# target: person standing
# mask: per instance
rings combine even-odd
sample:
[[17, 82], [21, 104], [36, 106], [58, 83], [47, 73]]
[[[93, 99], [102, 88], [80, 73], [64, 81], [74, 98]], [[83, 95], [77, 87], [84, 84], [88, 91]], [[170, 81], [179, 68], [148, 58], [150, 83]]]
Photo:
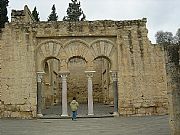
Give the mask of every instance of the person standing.
[[72, 113], [72, 120], [76, 120], [77, 112], [79, 105], [79, 103], [77, 102], [75, 97], [73, 97], [73, 99], [71, 103], [70, 102], [70, 106]]

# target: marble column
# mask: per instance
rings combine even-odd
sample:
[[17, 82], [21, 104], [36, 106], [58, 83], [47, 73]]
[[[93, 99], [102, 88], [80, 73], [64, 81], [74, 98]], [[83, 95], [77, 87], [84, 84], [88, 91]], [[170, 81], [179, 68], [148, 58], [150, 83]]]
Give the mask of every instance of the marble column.
[[70, 72], [61, 72], [60, 74], [62, 81], [62, 112], [61, 116], [65, 117], [68, 116], [67, 103], [67, 77], [69, 73]]
[[117, 71], [110, 71], [111, 75], [112, 75], [113, 85], [114, 99], [114, 114], [112, 115], [116, 116], [119, 116], [118, 109], [118, 78], [117, 73], [118, 75]]
[[43, 116], [42, 113], [42, 81], [44, 72], [37, 72], [37, 117], [42, 117]]
[[88, 115], [94, 115], [93, 108], [93, 85], [92, 81], [93, 73], [95, 73], [95, 71], [85, 71], [86, 74], [88, 78]]

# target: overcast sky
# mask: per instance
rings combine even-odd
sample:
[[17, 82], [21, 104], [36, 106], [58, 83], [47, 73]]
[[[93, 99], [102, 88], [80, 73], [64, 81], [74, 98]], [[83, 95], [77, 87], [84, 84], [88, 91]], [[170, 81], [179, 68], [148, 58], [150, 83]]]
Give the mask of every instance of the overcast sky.
[[[155, 43], [155, 39], [154, 36], [156, 32], [160, 30], [173, 32], [174, 35], [179, 27], [180, 29], [180, 0], [80, 0], [81, 2], [81, 7], [85, 14], [87, 20], [126, 20], [141, 19], [144, 17], [148, 19], [147, 26], [149, 32], [148, 36], [153, 43]], [[8, 13], [10, 19], [10, 13], [12, 9], [18, 10], [22, 10], [24, 6], [24, 5], [28, 5], [31, 11], [36, 6], [38, 11], [40, 15], [40, 19], [43, 21], [46, 21], [48, 17], [51, 12], [52, 5], [55, 4], [56, 6], [57, 13], [60, 21], [65, 15], [66, 17], [66, 11], [68, 7], [68, 3], [72, 1], [70, 0], [9, 0]]]

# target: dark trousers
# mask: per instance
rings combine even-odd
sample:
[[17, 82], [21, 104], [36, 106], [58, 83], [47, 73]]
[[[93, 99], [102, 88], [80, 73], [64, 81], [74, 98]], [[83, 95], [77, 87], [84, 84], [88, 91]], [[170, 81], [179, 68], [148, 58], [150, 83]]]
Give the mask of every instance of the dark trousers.
[[72, 120], [75, 120], [77, 115], [77, 111], [72, 111]]

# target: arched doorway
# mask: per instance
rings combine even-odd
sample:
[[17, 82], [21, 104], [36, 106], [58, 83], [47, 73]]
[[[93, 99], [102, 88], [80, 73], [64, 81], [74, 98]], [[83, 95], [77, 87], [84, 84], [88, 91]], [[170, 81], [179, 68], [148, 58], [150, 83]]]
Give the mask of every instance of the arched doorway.
[[72, 98], [75, 97], [77, 98], [75, 99], [77, 99], [79, 103], [87, 103], [87, 87], [86, 89], [87, 83], [87, 78], [85, 74], [86, 66], [86, 60], [82, 57], [78, 56], [74, 56], [70, 58], [68, 62], [68, 69], [70, 72], [69, 76], [68, 77], [68, 102], [71, 102]]
[[[44, 70], [44, 75], [42, 89], [42, 114], [44, 115], [48, 114], [52, 114], [54, 109], [53, 110], [54, 106], [58, 106], [61, 102], [61, 87], [59, 79], [59, 77], [58, 73], [60, 69], [60, 61], [58, 59], [51, 57], [50, 57], [46, 59], [45, 58], [43, 66]], [[59, 109], [56, 111], [54, 112], [60, 111], [60, 109]]]
[[113, 102], [114, 96], [113, 94], [112, 83], [110, 79], [110, 76], [111, 62], [108, 57], [104, 56], [99, 56], [94, 59], [93, 64], [94, 70], [97, 72], [94, 74], [93, 81], [93, 93], [94, 109], [94, 113], [100, 115], [105, 115], [112, 114], [113, 112]]
[[[75, 96], [80, 104], [80, 112], [77, 113], [84, 116], [91, 115], [100, 115], [98, 116], [109, 114], [113, 112], [113, 107], [111, 107], [113, 103], [113, 95], [111, 82], [109, 70], [116, 67], [114, 60], [112, 60], [115, 56], [116, 50], [112, 51], [114, 44], [109, 40], [102, 39], [93, 41], [88, 43], [82, 40], [74, 40], [76, 39], [65, 42], [61, 47], [58, 42], [54, 41], [42, 42], [39, 46], [39, 51], [37, 51], [37, 55], [39, 58], [37, 61], [37, 71], [45, 71], [44, 77], [44, 81], [42, 85], [44, 90], [42, 94], [43, 98], [43, 114], [51, 114], [61, 116], [66, 116], [70, 115], [69, 104], [73, 97]], [[53, 61], [58, 59], [55, 58], [61, 59], [60, 60], [59, 64], [55, 64]], [[43, 67], [40, 63], [44, 60]], [[54, 67], [58, 68], [54, 73]], [[90, 103], [90, 96], [88, 96], [92, 94]], [[92, 111], [94, 106], [94, 112]]]

